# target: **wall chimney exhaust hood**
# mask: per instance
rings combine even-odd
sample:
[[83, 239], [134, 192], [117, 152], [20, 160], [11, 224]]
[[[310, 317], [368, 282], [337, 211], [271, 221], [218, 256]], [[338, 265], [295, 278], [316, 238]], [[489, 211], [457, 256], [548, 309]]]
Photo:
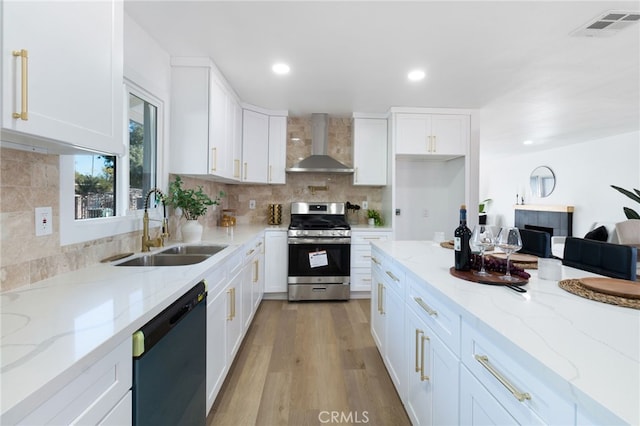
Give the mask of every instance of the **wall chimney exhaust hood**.
[[316, 113], [311, 115], [312, 135], [312, 155], [302, 160], [293, 166], [286, 169], [286, 172], [293, 173], [315, 172], [318, 173], [353, 173], [354, 169], [349, 167], [338, 161], [328, 155], [328, 114]]

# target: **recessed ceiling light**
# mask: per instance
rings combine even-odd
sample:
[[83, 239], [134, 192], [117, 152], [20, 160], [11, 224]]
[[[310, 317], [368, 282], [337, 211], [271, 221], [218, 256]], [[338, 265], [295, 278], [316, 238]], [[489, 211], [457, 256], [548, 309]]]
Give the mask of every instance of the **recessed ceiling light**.
[[523, 144], [526, 145], [532, 145], [533, 143], [533, 141], [531, 140], [527, 140], [523, 141]]
[[425, 72], [421, 70], [414, 70], [408, 73], [408, 79], [411, 81], [419, 81], [425, 78]]
[[272, 68], [273, 72], [279, 75], [282, 75], [287, 74], [290, 72], [290, 68], [287, 64], [283, 63], [277, 63], [272, 66]]

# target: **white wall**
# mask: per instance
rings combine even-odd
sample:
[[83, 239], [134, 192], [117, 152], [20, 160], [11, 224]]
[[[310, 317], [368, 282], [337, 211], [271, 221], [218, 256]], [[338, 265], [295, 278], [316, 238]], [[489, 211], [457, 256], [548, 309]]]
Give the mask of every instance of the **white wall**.
[[[396, 209], [401, 209], [401, 214], [394, 217], [395, 238], [399, 240], [432, 240], [435, 232], [444, 232], [446, 239], [452, 239], [454, 230], [459, 224], [459, 213], [460, 205], [465, 203], [465, 159], [461, 157], [450, 161], [434, 161], [415, 159], [400, 158], [396, 160]], [[468, 209], [468, 214], [473, 214], [477, 212], [477, 207]]]
[[[488, 207], [488, 222], [499, 226], [513, 225], [516, 194], [524, 194], [525, 204], [575, 205], [573, 235], [581, 237], [588, 232], [594, 222], [618, 222], [626, 219], [622, 207], [627, 206], [639, 211], [640, 205], [611, 188], [612, 184], [628, 189], [640, 188], [640, 132], [634, 132], [538, 152], [527, 152], [527, 147], [523, 146], [521, 155], [503, 158], [482, 158], [480, 165], [480, 199], [490, 198], [494, 200]], [[545, 198], [534, 198], [528, 186], [529, 176], [534, 168], [542, 165], [550, 167], [556, 175], [556, 187], [552, 194]]]

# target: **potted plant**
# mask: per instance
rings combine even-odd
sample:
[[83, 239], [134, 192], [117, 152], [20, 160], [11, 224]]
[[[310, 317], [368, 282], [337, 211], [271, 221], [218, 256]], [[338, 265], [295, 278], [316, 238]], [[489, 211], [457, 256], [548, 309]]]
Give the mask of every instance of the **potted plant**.
[[367, 214], [369, 221], [369, 225], [374, 226], [381, 226], [385, 223], [379, 211], [374, 209], [369, 209], [367, 210]]
[[487, 217], [486, 213], [486, 209], [488, 205], [492, 200], [493, 199], [485, 199], [479, 203], [479, 224], [486, 224]]
[[183, 242], [191, 243], [200, 241], [202, 237], [203, 227], [198, 221], [199, 217], [205, 215], [209, 206], [219, 205], [221, 197], [225, 195], [223, 191], [218, 192], [220, 193], [212, 200], [203, 190], [201, 185], [194, 189], [186, 189], [182, 187], [183, 182], [180, 176], [176, 176], [175, 181], [170, 183], [168, 193], [165, 199], [165, 204], [182, 211], [182, 215], [185, 217], [186, 221], [181, 227]]

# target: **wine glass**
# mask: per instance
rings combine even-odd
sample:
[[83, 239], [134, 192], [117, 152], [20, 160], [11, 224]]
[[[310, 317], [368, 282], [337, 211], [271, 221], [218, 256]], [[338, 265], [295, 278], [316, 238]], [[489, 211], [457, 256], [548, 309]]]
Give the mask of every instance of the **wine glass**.
[[511, 276], [509, 262], [511, 254], [522, 249], [522, 240], [518, 228], [514, 227], [505, 227], [500, 230], [494, 244], [507, 254], [506, 265], [506, 275], [499, 277], [503, 280], [508, 281], [518, 281], [518, 278]]
[[484, 254], [486, 250], [494, 245], [494, 234], [493, 230], [491, 226], [483, 225], [476, 225], [473, 230], [470, 242], [471, 245], [480, 251], [481, 261], [481, 269], [478, 271], [474, 271], [474, 275], [481, 276], [487, 276], [491, 274], [485, 270], [484, 261]]

